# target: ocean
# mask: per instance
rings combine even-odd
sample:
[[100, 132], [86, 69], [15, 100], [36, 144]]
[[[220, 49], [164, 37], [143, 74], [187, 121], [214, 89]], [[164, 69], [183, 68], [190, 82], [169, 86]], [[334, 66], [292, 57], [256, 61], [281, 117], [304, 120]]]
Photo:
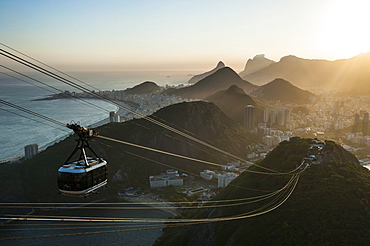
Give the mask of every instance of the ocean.
[[[46, 86], [46, 90], [0, 74], [0, 99], [7, 101], [66, 124], [76, 122], [83, 126], [87, 126], [105, 119], [109, 116], [109, 111], [116, 111], [117, 107], [106, 102], [96, 99], [88, 99], [89, 102], [94, 104], [107, 110], [103, 111], [81, 103], [76, 100], [68, 99], [33, 101], [31, 100], [43, 98], [54, 93]], [[0, 155], [0, 161], [22, 155], [24, 154], [24, 146], [31, 144], [37, 144], [41, 149], [48, 145], [64, 138], [73, 131], [59, 126], [11, 108], [0, 103], [0, 109], [2, 108], [43, 122], [52, 126], [45, 125], [26, 118], [21, 117], [5, 111], [0, 110], [0, 144], [1, 148]], [[71, 73], [71, 75], [101, 90], [123, 90], [146, 81], [151, 81], [155, 82], [159, 85], [164, 85], [169, 84], [174, 85], [184, 83], [190, 78], [189, 72], [182, 71], [180, 72], [163, 72], [109, 72], [99, 73], [95, 72], [87, 73]], [[56, 87], [61, 90], [78, 91], [59, 82], [33, 76], [42, 81]], [[37, 82], [29, 81], [33, 83]]]

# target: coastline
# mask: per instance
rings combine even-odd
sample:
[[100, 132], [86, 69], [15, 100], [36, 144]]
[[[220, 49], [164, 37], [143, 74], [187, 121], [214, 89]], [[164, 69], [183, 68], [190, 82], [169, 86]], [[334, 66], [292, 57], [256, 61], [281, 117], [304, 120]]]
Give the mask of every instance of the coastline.
[[[39, 147], [39, 152], [41, 152], [48, 148], [48, 147], [65, 139], [74, 133], [71, 132], [57, 138]], [[0, 164], [7, 163], [12, 163], [20, 161], [24, 157], [24, 153], [21, 154], [3, 159], [0, 160]], [[96, 128], [100, 126], [104, 125], [110, 122], [110, 118], [107, 112], [107, 117], [92, 123], [87, 126], [89, 128]], [[124, 116], [128, 114], [129, 114], [129, 112], [117, 106], [116, 110], [119, 115], [124, 119], [125, 118]], [[121, 101], [118, 102], [120, 103], [124, 103], [126, 107], [128, 107], [132, 108], [129, 104]]]

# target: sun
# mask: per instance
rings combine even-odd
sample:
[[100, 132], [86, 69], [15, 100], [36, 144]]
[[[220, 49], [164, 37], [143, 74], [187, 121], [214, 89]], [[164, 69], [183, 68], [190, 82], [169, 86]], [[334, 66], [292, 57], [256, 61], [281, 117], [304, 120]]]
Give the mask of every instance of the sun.
[[349, 57], [370, 51], [370, 33], [369, 29], [370, 23], [370, 1], [366, 0], [353, 0], [349, 1], [345, 0], [333, 0], [328, 6], [327, 12], [322, 24], [321, 46], [328, 52], [344, 57]]

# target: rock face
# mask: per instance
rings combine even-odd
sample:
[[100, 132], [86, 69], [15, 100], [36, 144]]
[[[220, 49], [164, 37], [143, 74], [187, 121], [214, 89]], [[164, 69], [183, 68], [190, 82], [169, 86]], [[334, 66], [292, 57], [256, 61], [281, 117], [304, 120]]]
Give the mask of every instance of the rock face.
[[160, 88], [156, 83], [148, 81], [144, 82], [131, 88], [126, 89], [124, 92], [128, 94], [146, 94], [161, 90], [160, 89]]
[[[219, 245], [339, 245], [369, 245], [370, 213], [369, 209], [370, 199], [370, 171], [360, 165], [357, 159], [334, 142], [326, 141], [323, 151], [324, 158], [321, 164], [313, 164], [302, 172], [292, 193], [283, 204], [272, 211], [268, 210], [272, 205], [284, 200], [285, 195], [259, 200], [260, 198], [280, 189], [287, 183], [292, 175], [267, 175], [244, 172], [217, 195], [212, 201], [195, 211], [187, 211], [177, 217], [183, 219], [200, 219], [205, 218], [226, 219], [230, 217], [230, 221], [223, 221], [175, 227], [166, 227], [163, 234], [154, 245], [200, 245], [204, 246]], [[259, 162], [260, 166], [276, 170], [294, 170], [306, 155], [312, 141], [310, 138], [290, 141], [284, 141], [267, 155], [265, 159]], [[268, 170], [253, 165], [250, 170], [266, 172]], [[264, 211], [268, 212], [264, 214], [254, 215]]]
[[243, 71], [238, 74], [242, 77], [242, 78], [261, 69], [265, 68], [269, 66], [274, 63], [275, 63], [275, 61], [265, 58], [265, 55], [263, 54], [259, 54], [261, 55], [257, 55], [252, 59], [248, 59], [248, 60]]
[[221, 61], [219, 61], [216, 67], [213, 69], [207, 72], [197, 75], [193, 76], [188, 82], [190, 84], [194, 84], [208, 76], [214, 73], [218, 70], [225, 67], [225, 64]]
[[310, 102], [310, 98], [315, 97], [315, 95], [310, 92], [301, 89], [293, 85], [289, 82], [283, 79], [276, 79], [260, 87], [252, 93], [252, 96], [263, 100], [272, 101], [277, 101], [293, 103], [298, 104], [304, 104]]
[[203, 99], [221, 90], [226, 90], [232, 85], [236, 85], [244, 91], [244, 92], [248, 93], [256, 89], [258, 87], [242, 79], [235, 71], [228, 67], [224, 67], [216, 71], [216, 72], [201, 80], [197, 83], [191, 86], [179, 89], [172, 93], [186, 98]]
[[245, 106], [250, 105], [257, 106], [256, 102], [242, 90], [242, 89], [235, 85], [231, 85], [227, 90], [223, 90], [216, 93], [206, 98], [206, 100], [214, 103], [229, 117], [242, 125], [244, 121], [244, 110]]

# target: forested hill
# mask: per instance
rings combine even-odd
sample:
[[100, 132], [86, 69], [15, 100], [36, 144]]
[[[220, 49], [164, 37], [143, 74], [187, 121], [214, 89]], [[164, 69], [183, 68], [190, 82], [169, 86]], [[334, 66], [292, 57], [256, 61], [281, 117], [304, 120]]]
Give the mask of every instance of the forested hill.
[[[58, 168], [62, 165], [75, 148], [76, 142], [73, 136], [50, 147], [30, 159], [18, 164], [0, 165], [0, 189], [3, 190], [0, 202], [29, 201], [64, 201], [68, 198], [58, 195], [57, 180]], [[109, 188], [102, 190], [99, 195], [95, 195], [84, 200], [104, 198], [111, 195], [115, 195], [129, 186], [149, 188], [148, 177], [165, 171], [169, 167], [154, 162], [162, 163], [191, 172], [198, 172], [211, 166], [193, 161], [178, 158], [133, 147], [99, 138], [94, 138], [89, 144], [98, 155], [108, 161], [109, 171]], [[181, 103], [169, 106], [158, 111], [150, 117], [207, 143], [241, 157], [246, 157], [245, 146], [255, 142], [253, 135], [226, 116], [223, 112], [212, 103], [200, 102], [191, 102], [189, 103]], [[223, 154], [152, 123], [144, 119], [135, 119], [121, 123], [111, 123], [103, 126], [98, 129], [101, 135], [128, 142], [185, 156], [218, 163], [226, 163], [230, 160]]]
[[[301, 174], [295, 190], [286, 202], [275, 210], [259, 216], [243, 219], [177, 227], [167, 227], [164, 231], [164, 235], [158, 239], [155, 245], [185, 245], [370, 245], [370, 171], [360, 165], [355, 157], [333, 142], [327, 141], [323, 153], [324, 158], [320, 164], [312, 165]], [[213, 200], [243, 199], [265, 195], [267, 191], [273, 191], [281, 188], [289, 181], [290, 175], [266, 175], [244, 172], [217, 196]], [[305, 139], [297, 141], [283, 142], [258, 163], [265, 167], [277, 170], [292, 170], [306, 156], [312, 140]], [[240, 215], [249, 215], [262, 211], [278, 200], [271, 198], [252, 203], [243, 202], [236, 206], [212, 208], [202, 208], [195, 212], [188, 211], [178, 216], [180, 218], [222, 218]], [[212, 202], [207, 205], [214, 205], [220, 203]], [[252, 169], [261, 171], [260, 167]]]

